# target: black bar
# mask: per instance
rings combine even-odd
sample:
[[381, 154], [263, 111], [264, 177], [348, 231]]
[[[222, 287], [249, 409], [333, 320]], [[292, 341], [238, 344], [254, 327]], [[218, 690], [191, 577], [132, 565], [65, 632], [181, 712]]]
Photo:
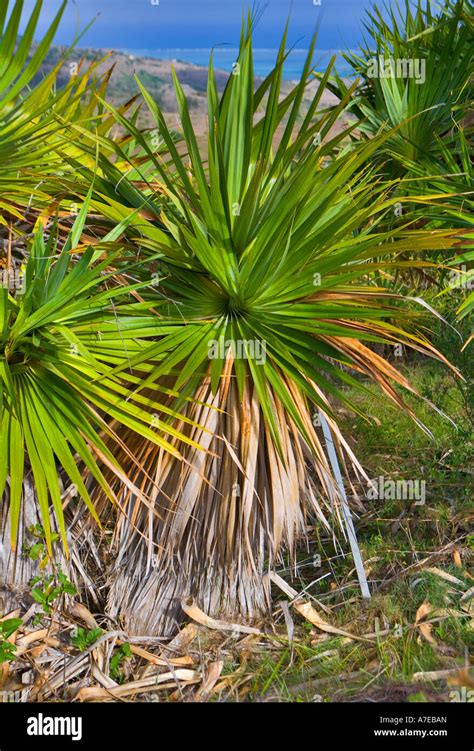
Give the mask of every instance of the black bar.
[[[137, 751], [148, 748], [158, 749], [167, 746], [174, 737], [177, 748], [198, 742], [215, 749], [235, 746], [259, 748], [260, 741], [266, 749], [273, 740], [292, 739], [292, 744], [312, 750], [354, 748], [401, 749], [452, 749], [458, 751], [473, 751], [472, 706], [468, 703], [393, 704], [383, 703], [274, 704], [270, 703], [150, 703], [43, 704], [23, 703], [0, 704], [0, 751], [24, 751], [30, 749], [104, 749], [108, 751], [128, 750]], [[72, 734], [46, 735], [50, 730]], [[43, 731], [42, 735], [28, 734], [33, 732]]]

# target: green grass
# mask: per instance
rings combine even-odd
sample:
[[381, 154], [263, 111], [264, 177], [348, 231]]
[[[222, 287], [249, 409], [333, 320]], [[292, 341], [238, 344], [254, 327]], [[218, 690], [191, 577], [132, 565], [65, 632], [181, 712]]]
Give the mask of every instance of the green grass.
[[[466, 381], [463, 385], [441, 365], [412, 358], [402, 365], [414, 386], [456, 422], [456, 428], [426, 405], [418, 406], [418, 413], [433, 435], [433, 440], [416, 428], [404, 414], [382, 402], [373, 385], [364, 395], [354, 391], [350, 395], [375, 421], [370, 430], [362, 418], [343, 413], [345, 433], [350, 436], [357, 455], [370, 477], [405, 478], [423, 476], [427, 484], [425, 505], [415, 506], [404, 500], [364, 500], [365, 513], [357, 521], [359, 542], [373, 593], [369, 603], [361, 600], [351, 555], [336, 550], [328, 539], [300, 553], [299, 580], [291, 583], [299, 591], [326, 574], [330, 574], [307, 590], [330, 610], [324, 617], [332, 624], [362, 635], [382, 631], [370, 644], [322, 634], [293, 613], [296, 628], [292, 647], [285, 638], [277, 651], [269, 649], [253, 656], [246, 668], [250, 677], [239, 692], [240, 701], [340, 701], [372, 699], [379, 701], [418, 701], [449, 700], [450, 687], [445, 681], [413, 680], [414, 673], [462, 668], [474, 641], [468, 602], [463, 607], [459, 599], [474, 584], [468, 571], [473, 557], [469, 526], [473, 477], [469, 473], [469, 442], [471, 438], [471, 417], [466, 407], [471, 399], [472, 377], [468, 358], [458, 352], [453, 341], [437, 343], [463, 373]], [[415, 624], [417, 611], [424, 602], [433, 608], [426, 621], [433, 617], [431, 644]], [[407, 569], [458, 539], [458, 545], [416, 570]], [[440, 575], [424, 570], [428, 566], [455, 577], [459, 584], [444, 580]], [[321, 567], [315, 570], [310, 561], [315, 550], [321, 553]], [[280, 636], [285, 635], [284, 619], [280, 619]]]

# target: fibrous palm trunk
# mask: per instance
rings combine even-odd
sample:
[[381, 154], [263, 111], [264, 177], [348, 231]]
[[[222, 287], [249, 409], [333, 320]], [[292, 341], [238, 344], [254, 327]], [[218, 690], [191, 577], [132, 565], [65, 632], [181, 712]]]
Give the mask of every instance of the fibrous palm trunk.
[[[32, 526], [40, 531], [42, 522], [39, 503], [35, 491], [31, 475], [26, 475], [23, 485], [23, 496], [16, 545], [12, 545], [10, 530], [10, 502], [8, 484], [0, 510], [0, 616], [18, 609], [22, 615], [34, 601], [31, 595], [31, 580], [42, 573], [47, 575], [51, 574], [51, 564], [42, 570], [40, 567], [41, 557], [33, 558], [25, 552], [25, 543], [37, 543], [41, 536], [30, 532]], [[81, 507], [77, 513], [67, 506], [71, 495], [67, 491], [62, 495], [65, 506], [65, 519], [68, 524], [67, 537], [70, 554], [68, 558], [59, 544], [55, 550], [55, 566], [61, 570], [83, 594], [91, 602], [97, 602], [97, 588], [94, 581], [97, 577], [97, 571], [101, 566], [93, 531]], [[50, 519], [52, 531], [57, 532], [54, 515]]]
[[[115, 533], [117, 555], [110, 568], [108, 610], [110, 616], [122, 618], [125, 629], [137, 633], [171, 635], [182, 617], [181, 600], [192, 596], [198, 606], [211, 616], [252, 619], [268, 612], [270, 603], [269, 578], [264, 575], [272, 569], [284, 551], [294, 552], [297, 541], [304, 537], [309, 517], [318, 519], [329, 530], [331, 525], [328, 519], [339, 514], [339, 498], [326, 457], [305, 405], [301, 404], [312, 445], [304, 442], [278, 399], [273, 395], [273, 402], [279, 425], [281, 448], [280, 454], [262, 416], [255, 391], [248, 385], [240, 402], [230, 357], [218, 391], [213, 397], [208, 379], [204, 379], [196, 397], [202, 404], [188, 404], [187, 415], [203, 427], [191, 429], [192, 437], [207, 450], [189, 449], [181, 462], [147, 442], [137, 446], [136, 436], [125, 436], [124, 441], [138, 458], [141, 470], [129, 462], [129, 476], [149, 497], [150, 505], [146, 506], [130, 494], [125, 496]], [[346, 452], [359, 472], [360, 468], [332, 421], [334, 440]], [[299, 394], [287, 384], [296, 401]], [[126, 467], [126, 456], [118, 458]]]

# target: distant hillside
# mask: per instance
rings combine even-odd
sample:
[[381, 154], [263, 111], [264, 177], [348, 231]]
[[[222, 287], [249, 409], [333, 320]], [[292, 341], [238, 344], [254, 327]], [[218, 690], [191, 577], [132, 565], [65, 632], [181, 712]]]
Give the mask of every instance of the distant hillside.
[[[98, 66], [101, 73], [114, 66], [107, 97], [114, 103], [121, 103], [138, 93], [138, 87], [134, 79], [135, 73], [158, 102], [163, 111], [171, 115], [175, 114], [177, 109], [172, 81], [171, 66], [174, 66], [186, 94], [197, 132], [205, 133], [207, 105], [206, 97], [207, 79], [207, 68], [186, 62], [165, 60], [128, 55], [122, 52], [85, 49], [75, 49], [69, 56], [58, 76], [59, 85], [65, 84], [69, 80], [71, 63], [81, 63], [86, 65], [97, 59], [108, 58]], [[42, 68], [42, 74], [54, 68], [64, 53], [64, 48], [53, 46], [50, 50]], [[218, 89], [223, 90], [229, 74], [218, 69], [215, 73]], [[325, 92], [321, 103], [324, 108], [337, 100], [330, 92]], [[286, 80], [282, 86], [282, 93], [289, 91], [292, 84]], [[308, 87], [308, 101], [317, 86], [316, 82]]]
[[[121, 52], [101, 50], [76, 49], [68, 57], [68, 62], [63, 66], [58, 79], [60, 84], [66, 83], [70, 74], [70, 63], [89, 63], [107, 56], [106, 61], [102, 63], [98, 69], [102, 72], [114, 65], [114, 69], [109, 88], [109, 94], [112, 99], [123, 100], [137, 94], [138, 88], [133, 75], [138, 74], [140, 79], [158, 101], [161, 107], [166, 111], [174, 110], [176, 106], [172, 83], [171, 66], [173, 64], [186, 93], [190, 98], [190, 107], [200, 108], [206, 95], [207, 77], [207, 68], [184, 62], [162, 60], [151, 58], [132, 56]], [[51, 70], [65, 53], [62, 47], [52, 47], [43, 65], [43, 73]], [[216, 71], [217, 88], [222, 89], [228, 77], [228, 72]]]

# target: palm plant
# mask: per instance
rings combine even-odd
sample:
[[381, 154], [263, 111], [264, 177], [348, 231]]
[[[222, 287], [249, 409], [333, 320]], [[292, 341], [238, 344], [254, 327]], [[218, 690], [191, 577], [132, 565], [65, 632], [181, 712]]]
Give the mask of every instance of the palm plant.
[[148, 356], [148, 340], [162, 331], [155, 316], [150, 316], [134, 296], [144, 283], [125, 287], [114, 282], [113, 262], [122, 253], [121, 248], [107, 238], [102, 245], [84, 246], [80, 242], [88, 211], [87, 201], [82, 208], [65, 242], [58, 239], [57, 227], [46, 237], [43, 231], [36, 232], [28, 248], [28, 262], [22, 265], [15, 264], [1, 273], [0, 300], [0, 497], [1, 581], [15, 585], [23, 564], [17, 561], [29, 522], [38, 522], [42, 527], [49, 556], [53, 555], [53, 539], [60, 537], [67, 556], [68, 548], [65, 509], [76, 509], [81, 499], [93, 519], [100, 521], [90, 494], [92, 485], [108, 502], [117, 503], [116, 494], [104, 475], [104, 468], [131, 489], [137, 502], [150, 503], [145, 491], [133, 487], [116, 457], [120, 450], [134, 463], [131, 452], [123, 441], [122, 432], [126, 428], [179, 458], [179, 451], [168, 439], [179, 434], [184, 443], [190, 440], [169, 423], [170, 418], [180, 419], [177, 413], [139, 393], [137, 387], [157, 362]]
[[[452, 232], [380, 231], [380, 224], [396, 200], [386, 196], [393, 184], [383, 182], [368, 162], [387, 136], [379, 136], [338, 157], [337, 148], [359, 123], [332, 137], [331, 129], [352, 95], [349, 91], [337, 110], [317, 112], [333, 61], [308, 109], [303, 109], [305, 87], [312, 78], [313, 40], [300, 81], [285, 98], [280, 98], [286, 39], [284, 35], [274, 70], [255, 90], [252, 59], [252, 21], [241, 35], [239, 57], [221, 98], [218, 94], [211, 60], [208, 82], [208, 159], [201, 157], [182, 86], [173, 76], [185, 145], [178, 150], [161, 109], [140, 83], [140, 87], [167, 150], [164, 156], [154, 154], [139, 131], [118, 114], [117, 119], [147, 151], [162, 187], [154, 193], [147, 173], [141, 206], [156, 208], [142, 211], [105, 194], [93, 205], [109, 219], [130, 222], [129, 235], [148, 269], [153, 269], [159, 283], [139, 295], [167, 332], [150, 345], [149, 355], [160, 362], [140, 387], [147, 396], [154, 394], [152, 379], [171, 390], [167, 407], [181, 410], [196, 426], [174, 425], [207, 452], [183, 446], [179, 435], [170, 441], [188, 460], [180, 463], [157, 446], [127, 431], [123, 439], [141, 464], [131, 464], [122, 450], [118, 457], [132, 483], [146, 491], [159, 513], [135, 502], [133, 491], [115, 489], [133, 522], [122, 515], [116, 528], [116, 556], [111, 564], [109, 613], [122, 617], [131, 630], [164, 633], [174, 627], [182, 597], [195, 596], [208, 613], [256, 616], [269, 606], [269, 584], [264, 575], [304, 534], [308, 517], [334, 531], [340, 515], [338, 490], [324, 452], [318, 424], [318, 410], [326, 415], [342, 461], [362, 471], [340, 431], [334, 404], [339, 401], [357, 411], [344, 392], [344, 384], [363, 386], [363, 378], [373, 378], [388, 398], [417, 419], [404, 399], [403, 390], [414, 391], [404, 376], [370, 347], [374, 343], [403, 343], [441, 360], [401, 298], [374, 284], [373, 270], [388, 274], [399, 265], [397, 255], [408, 249], [447, 247], [453, 243]], [[103, 163], [100, 168], [113, 180], [116, 166]]]
[[[365, 24], [367, 39], [359, 52], [343, 55], [359, 82], [349, 108], [361, 121], [358, 137], [372, 138], [382, 132], [392, 131], [375, 156], [382, 171], [394, 181], [393, 195], [413, 199], [399, 208], [387, 226], [404, 225], [409, 217], [415, 226], [458, 227], [468, 231], [472, 228], [473, 180], [469, 153], [472, 142], [472, 86], [473, 64], [472, 50], [473, 34], [471, 4], [466, 0], [446, 0], [434, 9], [428, 0], [414, 4], [405, 0], [405, 4], [377, 7], [368, 12]], [[397, 276], [408, 287], [443, 288], [452, 255], [431, 249], [424, 257], [441, 265], [438, 275], [421, 270], [401, 271]], [[327, 85], [339, 97], [347, 96], [348, 84], [336, 75]], [[438, 194], [438, 200], [426, 204], [426, 194]], [[407, 261], [415, 256], [410, 252], [404, 256]], [[465, 235], [464, 244], [470, 244]], [[421, 208], [418, 200], [422, 196]]]
[[[393, 5], [385, 11], [376, 6], [368, 12], [365, 24], [368, 39], [358, 53], [348, 53], [343, 56], [360, 83], [350, 108], [361, 121], [360, 132], [369, 137], [387, 129], [394, 129], [378, 156], [390, 176], [398, 177], [420, 173], [421, 165], [425, 165], [424, 176], [439, 173], [430, 171], [444, 146], [450, 145], [451, 155], [457, 154], [456, 127], [464, 123], [472, 105], [472, 77], [473, 73], [472, 40], [472, 18], [467, 0], [445, 0], [441, 7], [433, 11], [429, 0], [424, 3], [420, 0], [414, 5], [406, 0], [404, 6]], [[328, 86], [339, 96], [345, 96], [349, 87], [337, 74]], [[425, 192], [422, 185], [418, 192]]]
[[72, 140], [70, 128], [74, 125], [106, 134], [113, 124], [112, 118], [104, 118], [95, 94], [104, 95], [110, 73], [97, 78], [96, 70], [100, 60], [92, 64], [85, 72], [81, 72], [79, 64], [73, 71], [67, 84], [61, 88], [55, 87], [59, 69], [67, 63], [68, 50], [48, 73], [42, 74], [44, 64], [67, 3], [62, 3], [52, 23], [41, 41], [36, 44], [34, 38], [43, 5], [42, 0], [37, 0], [21, 38], [19, 32], [24, 0], [14, 0], [12, 7], [9, 1], [2, 3], [0, 10], [0, 223], [11, 226], [21, 238], [14, 240], [23, 248], [22, 237], [29, 232], [39, 213], [44, 210], [49, 217], [64, 194], [64, 180], [72, 172], [68, 160], [78, 153], [81, 138], [76, 131]]

